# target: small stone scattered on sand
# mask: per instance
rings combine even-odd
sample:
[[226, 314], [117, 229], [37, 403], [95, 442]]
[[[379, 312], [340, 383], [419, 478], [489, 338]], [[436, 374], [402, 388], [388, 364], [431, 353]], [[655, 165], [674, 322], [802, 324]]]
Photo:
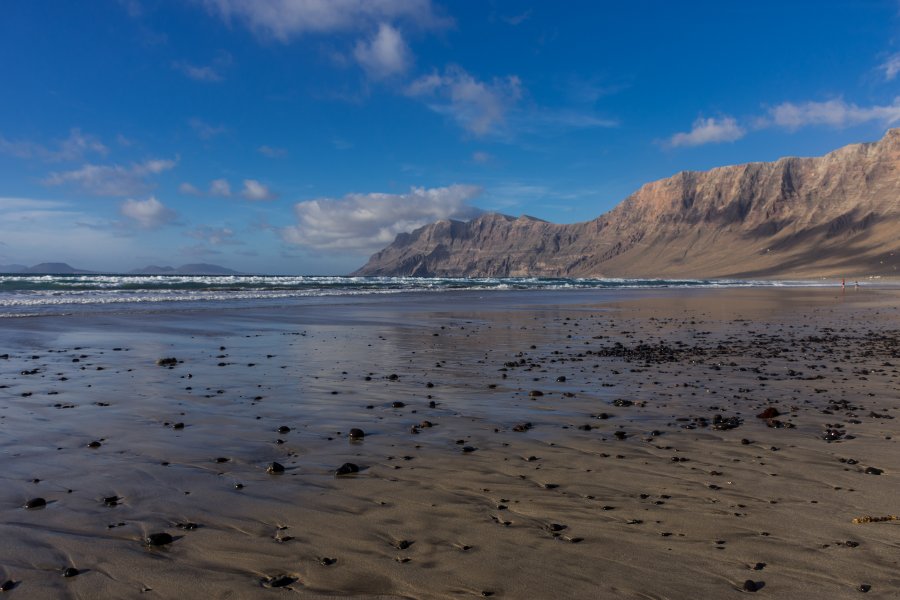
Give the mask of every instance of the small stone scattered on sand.
[[149, 546], [157, 547], [170, 544], [174, 542], [174, 538], [170, 534], [163, 532], [149, 534], [145, 539], [145, 544]]
[[357, 473], [359, 472], [359, 468], [356, 464], [347, 462], [343, 464], [335, 470], [335, 476], [340, 476]]

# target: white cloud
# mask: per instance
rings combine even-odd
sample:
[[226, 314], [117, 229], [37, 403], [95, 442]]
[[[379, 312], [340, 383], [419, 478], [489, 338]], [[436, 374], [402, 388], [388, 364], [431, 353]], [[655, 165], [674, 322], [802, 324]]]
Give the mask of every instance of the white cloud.
[[173, 67], [183, 73], [188, 77], [197, 81], [206, 82], [220, 82], [224, 80], [224, 76], [215, 68], [211, 65], [196, 65], [183, 61], [177, 61], [173, 63]]
[[235, 233], [232, 229], [225, 227], [218, 228], [207, 226], [200, 226], [190, 231], [186, 232], [188, 236], [205, 242], [212, 245], [240, 245], [244, 243], [235, 238]]
[[170, 223], [176, 219], [176, 213], [160, 202], [154, 197], [150, 196], [147, 200], [142, 201], [131, 199], [125, 200], [120, 207], [120, 213], [127, 218], [135, 222], [139, 227], [147, 229], [154, 229]]
[[792, 130], [811, 125], [825, 125], [838, 128], [860, 124], [872, 121], [879, 121], [890, 124], [900, 121], [900, 96], [891, 105], [861, 107], [855, 104], [846, 102], [842, 99], [838, 99], [821, 102], [806, 102], [798, 104], [787, 102], [778, 105], [770, 109], [768, 117], [761, 120], [760, 126], [774, 125]]
[[883, 64], [879, 66], [879, 69], [884, 72], [885, 81], [891, 81], [895, 79], [898, 73], [900, 73], [900, 53], [896, 53], [889, 57]]
[[103, 196], [125, 196], [139, 194], [153, 187], [147, 179], [175, 167], [177, 161], [165, 159], [153, 159], [138, 163], [133, 163], [129, 166], [115, 165], [101, 165], [87, 164], [76, 170], [57, 172], [52, 173], [43, 181], [47, 185], [56, 186], [66, 184], [72, 184], [76, 185], [86, 192]]
[[221, 125], [215, 126], [208, 123], [198, 118], [191, 118], [188, 123], [200, 139], [208, 140], [227, 131], [226, 127]]
[[202, 196], [202, 191], [192, 184], [188, 182], [182, 182], [178, 188], [179, 193], [186, 195], [197, 196]]
[[294, 208], [298, 223], [280, 230], [281, 237], [289, 243], [320, 250], [335, 250], [350, 254], [371, 253], [392, 242], [399, 233], [407, 232], [439, 219], [452, 218], [466, 219], [474, 217], [480, 211], [468, 203], [482, 192], [479, 187], [466, 185], [453, 185], [441, 188], [412, 188], [407, 194], [387, 194], [383, 193], [349, 194], [341, 198], [323, 198], [297, 203]]
[[529, 19], [534, 12], [530, 9], [523, 11], [522, 13], [510, 16], [502, 16], [501, 19], [508, 24], [513, 26], [517, 26]]
[[504, 124], [508, 110], [521, 98], [521, 83], [518, 77], [495, 78], [490, 82], [479, 81], [458, 66], [448, 66], [442, 74], [435, 72], [415, 80], [407, 87], [406, 92], [409, 96], [423, 99], [433, 111], [448, 116], [469, 132], [479, 136], [495, 132]]
[[286, 156], [288, 153], [286, 149], [278, 147], [272, 147], [267, 145], [263, 145], [258, 148], [258, 152], [270, 158], [280, 158]]
[[536, 108], [517, 114], [514, 120], [516, 131], [529, 131], [535, 133], [546, 132], [559, 132], [560, 130], [604, 128], [611, 128], [619, 126], [619, 121], [598, 116], [592, 112], [579, 110], [565, 109], [546, 109]]
[[677, 133], [669, 139], [668, 145], [672, 147], [689, 146], [695, 146], [712, 143], [731, 142], [744, 137], [745, 131], [736, 121], [733, 117], [724, 117], [720, 119], [712, 118], [699, 118], [693, 122], [693, 126], [690, 132]]
[[0, 214], [2, 214], [2, 222], [7, 225], [17, 223], [19, 227], [26, 226], [30, 227], [35, 223], [51, 219], [57, 219], [64, 217], [75, 219], [80, 214], [69, 209], [69, 205], [58, 201], [11, 197], [0, 197]]
[[245, 179], [243, 182], [243, 187], [241, 194], [246, 200], [257, 201], [271, 200], [276, 197], [269, 188], [257, 180], [249, 179]]
[[477, 163], [481, 164], [485, 164], [493, 160], [493, 156], [487, 152], [481, 151], [475, 151], [472, 155], [472, 160]]
[[448, 21], [435, 15], [430, 0], [203, 0], [208, 11], [229, 23], [235, 20], [241, 22], [261, 38], [272, 39], [285, 43], [304, 34], [323, 34], [371, 29], [375, 24], [403, 20], [424, 29], [447, 26]]
[[411, 62], [411, 55], [408, 47], [399, 31], [387, 23], [381, 23], [375, 36], [368, 40], [361, 40], [357, 42], [354, 52], [354, 57], [369, 76], [374, 79], [382, 79], [399, 74], [407, 70]]
[[226, 52], [222, 52], [208, 65], [198, 65], [185, 61], [176, 61], [172, 63], [173, 68], [181, 72], [188, 77], [197, 81], [206, 82], [220, 82], [224, 80], [224, 72], [232, 63], [232, 56]]
[[26, 140], [8, 140], [0, 134], [0, 153], [24, 159], [37, 159], [49, 162], [57, 162], [78, 160], [91, 153], [105, 156], [109, 149], [94, 136], [82, 133], [79, 128], [72, 128], [67, 138], [55, 142], [52, 148], [38, 143]]
[[218, 196], [227, 197], [231, 196], [231, 188], [229, 182], [224, 179], [217, 179], [210, 182], [209, 193], [212, 196]]
[[15, 261], [30, 264], [42, 262], [63, 260], [79, 268], [110, 268], [111, 265], [97, 265], [98, 256], [108, 261], [133, 255], [135, 250], [132, 240], [118, 235], [108, 222], [103, 222], [74, 209], [72, 204], [52, 200], [0, 197], [0, 236], [10, 252], [15, 251]]

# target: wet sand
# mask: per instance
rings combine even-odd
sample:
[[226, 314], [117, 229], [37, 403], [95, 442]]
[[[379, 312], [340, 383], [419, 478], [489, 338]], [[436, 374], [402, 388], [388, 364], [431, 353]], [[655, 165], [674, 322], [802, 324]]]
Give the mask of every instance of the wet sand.
[[[267, 598], [289, 593], [302, 598], [725, 598], [748, 594], [777, 598], [896, 598], [900, 587], [900, 521], [854, 524], [854, 517], [900, 514], [900, 290], [818, 288], [583, 292], [459, 292], [329, 300], [298, 307], [6, 319], [0, 332], [0, 576], [11, 598]], [[360, 472], [335, 476], [345, 462]], [[351, 428], [364, 430], [364, 439], [350, 440]], [[44, 507], [24, 508], [37, 497], [47, 501]], [[166, 356], [178, 359], [172, 367], [156, 364]], [[284, 472], [266, 472], [276, 462]]]

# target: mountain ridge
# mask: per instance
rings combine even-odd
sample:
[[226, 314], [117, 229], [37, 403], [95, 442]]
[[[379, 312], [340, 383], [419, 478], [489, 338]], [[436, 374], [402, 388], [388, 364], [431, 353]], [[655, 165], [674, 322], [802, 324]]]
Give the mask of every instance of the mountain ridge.
[[611, 210], [588, 222], [557, 224], [488, 212], [467, 222], [442, 220], [397, 237], [393, 243], [375, 254], [353, 275], [640, 277], [780, 277], [897, 276], [900, 259], [900, 129], [890, 129], [879, 141], [847, 145], [819, 157], [784, 157], [775, 161], [723, 166], [705, 171], [682, 171], [670, 177], [646, 183]]

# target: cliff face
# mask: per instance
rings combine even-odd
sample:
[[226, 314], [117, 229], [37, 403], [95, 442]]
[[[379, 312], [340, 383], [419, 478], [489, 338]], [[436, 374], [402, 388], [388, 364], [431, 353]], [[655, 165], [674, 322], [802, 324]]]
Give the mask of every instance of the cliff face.
[[525, 217], [486, 214], [467, 222], [443, 220], [399, 236], [391, 245], [375, 254], [355, 275], [638, 277], [862, 277], [871, 275], [900, 276], [900, 129], [892, 129], [879, 142], [849, 145], [818, 158], [786, 158], [773, 162], [721, 167], [705, 172], [686, 172], [644, 185], [614, 209], [590, 222], [562, 225]]

